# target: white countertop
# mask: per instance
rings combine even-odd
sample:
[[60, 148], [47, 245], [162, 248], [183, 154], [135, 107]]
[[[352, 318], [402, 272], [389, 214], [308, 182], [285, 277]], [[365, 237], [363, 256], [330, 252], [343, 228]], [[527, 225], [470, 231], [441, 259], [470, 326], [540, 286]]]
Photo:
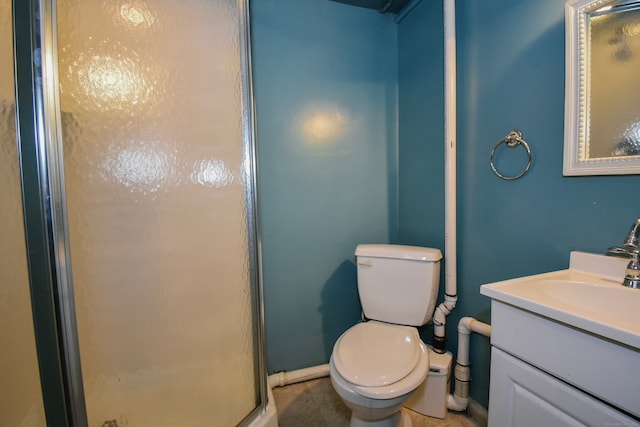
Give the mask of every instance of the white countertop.
[[561, 322], [610, 340], [619, 342], [640, 351], [640, 289], [632, 289], [621, 285], [628, 260], [619, 258], [581, 252], [572, 252], [569, 269], [486, 284], [481, 286], [480, 293], [491, 298]]

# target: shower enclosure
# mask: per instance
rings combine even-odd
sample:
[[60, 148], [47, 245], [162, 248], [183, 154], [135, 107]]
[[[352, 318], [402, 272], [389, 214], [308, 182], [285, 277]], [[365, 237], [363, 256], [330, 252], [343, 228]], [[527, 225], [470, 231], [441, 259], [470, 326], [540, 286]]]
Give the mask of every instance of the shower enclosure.
[[[255, 168], [248, 35], [248, 1], [92, 0], [0, 0], [3, 58], [15, 58], [15, 72], [2, 61], [0, 95], [2, 122], [2, 200], [1, 337], [18, 338], [2, 349], [2, 376], [28, 372], [27, 381], [8, 381], [0, 385], [0, 414], [14, 426], [64, 425], [109, 427], [136, 426], [203, 426], [274, 425], [262, 415], [269, 414], [263, 356], [261, 296], [258, 273], [259, 251], [255, 217]], [[10, 42], [13, 29], [14, 56]]]

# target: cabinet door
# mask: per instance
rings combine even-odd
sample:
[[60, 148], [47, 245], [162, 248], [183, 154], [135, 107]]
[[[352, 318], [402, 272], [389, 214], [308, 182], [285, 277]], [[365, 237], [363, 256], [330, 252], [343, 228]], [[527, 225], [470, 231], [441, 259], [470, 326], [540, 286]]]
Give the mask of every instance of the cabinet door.
[[561, 427], [618, 425], [623, 426], [639, 426], [640, 422], [629, 417], [585, 393], [527, 364], [495, 347], [492, 348], [491, 377], [489, 411], [489, 427], [533, 427], [548, 426]]

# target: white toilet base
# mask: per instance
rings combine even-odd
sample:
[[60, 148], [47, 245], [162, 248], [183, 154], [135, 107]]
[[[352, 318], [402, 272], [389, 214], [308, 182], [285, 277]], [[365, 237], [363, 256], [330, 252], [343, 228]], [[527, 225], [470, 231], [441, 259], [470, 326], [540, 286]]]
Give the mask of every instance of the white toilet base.
[[409, 415], [403, 412], [398, 412], [387, 418], [380, 420], [374, 421], [370, 421], [359, 419], [356, 416], [352, 415], [350, 422], [350, 427], [412, 427], [412, 422]]

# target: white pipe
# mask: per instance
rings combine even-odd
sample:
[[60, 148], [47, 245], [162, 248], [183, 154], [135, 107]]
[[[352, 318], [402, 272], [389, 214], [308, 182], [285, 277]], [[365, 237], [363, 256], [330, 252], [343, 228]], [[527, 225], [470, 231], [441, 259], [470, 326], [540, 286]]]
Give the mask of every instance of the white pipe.
[[470, 378], [469, 347], [470, 337], [471, 331], [489, 337], [491, 334], [491, 325], [479, 321], [471, 317], [465, 317], [459, 320], [458, 329], [458, 351], [454, 373], [455, 383], [454, 394], [448, 396], [447, 404], [448, 408], [457, 411], [465, 411], [469, 402], [469, 382]]
[[[444, 340], [445, 332], [446, 317], [455, 307], [457, 300], [457, 237], [456, 232], [457, 208], [456, 204], [457, 190], [456, 186], [457, 122], [456, 82], [457, 76], [455, 10], [455, 0], [443, 0], [444, 19], [445, 67], [445, 294], [444, 301], [436, 310], [434, 314], [434, 342], [438, 336]], [[491, 326], [470, 317], [465, 317], [459, 320], [458, 329], [458, 353], [454, 373], [455, 381], [454, 394], [448, 395], [447, 404], [449, 409], [457, 411], [465, 411], [469, 403], [469, 382], [470, 378], [469, 351], [470, 333], [475, 332], [485, 336], [491, 336]]]
[[446, 316], [454, 309], [457, 301], [457, 275], [456, 220], [457, 216], [456, 193], [456, 69], [455, 0], [443, 0], [444, 18], [445, 68], [445, 185], [445, 291], [444, 302], [439, 305], [434, 314], [434, 337], [440, 337], [444, 340], [445, 332]]
[[285, 371], [278, 372], [268, 376], [268, 383], [270, 388], [279, 387], [287, 385], [324, 377], [329, 376], [329, 364], [325, 364], [287, 372]]

